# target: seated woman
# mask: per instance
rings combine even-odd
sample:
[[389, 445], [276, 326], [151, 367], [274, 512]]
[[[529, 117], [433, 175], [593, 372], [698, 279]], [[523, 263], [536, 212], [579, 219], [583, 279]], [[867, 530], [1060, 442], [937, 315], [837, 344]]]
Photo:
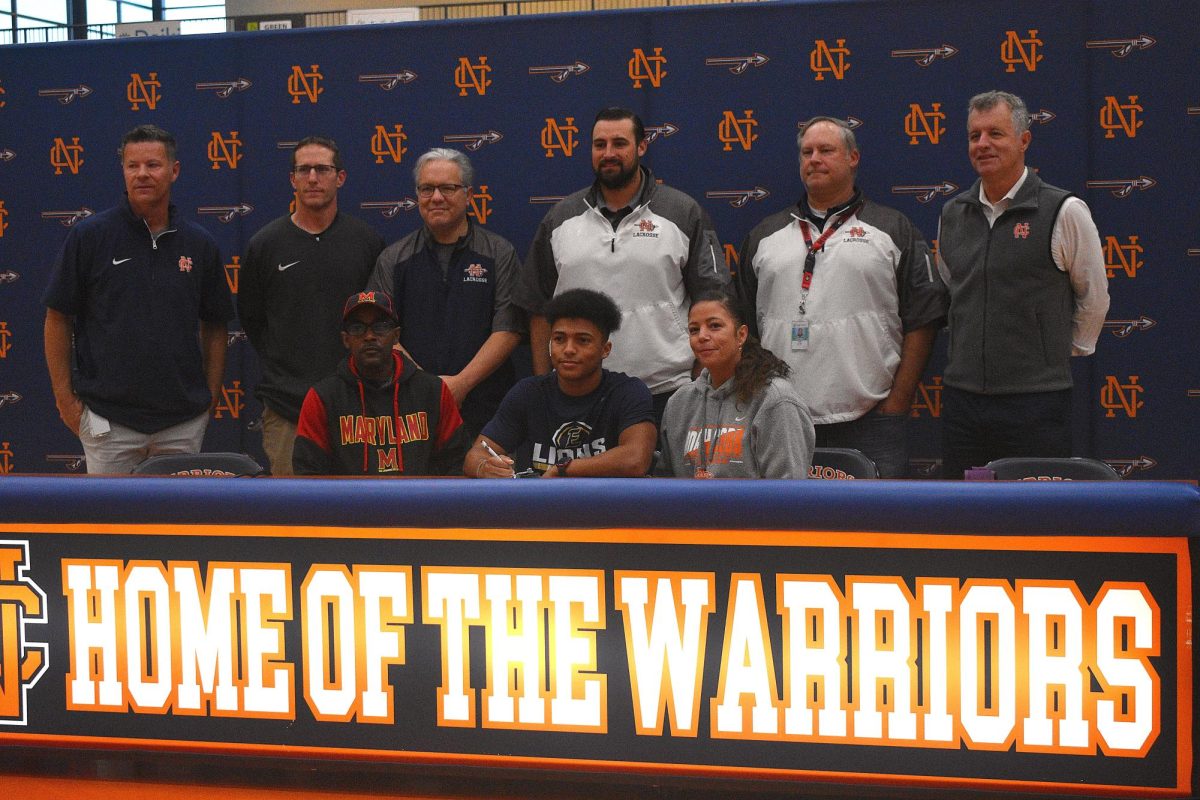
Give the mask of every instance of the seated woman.
[[815, 435], [809, 410], [785, 377], [789, 371], [787, 364], [765, 349], [750, 335], [735, 301], [722, 292], [700, 294], [691, 307], [688, 323], [689, 342], [702, 371], [697, 379], [675, 392], [666, 405], [660, 436], [661, 457], [656, 474], [665, 476], [707, 478], [806, 478], [811, 464]]

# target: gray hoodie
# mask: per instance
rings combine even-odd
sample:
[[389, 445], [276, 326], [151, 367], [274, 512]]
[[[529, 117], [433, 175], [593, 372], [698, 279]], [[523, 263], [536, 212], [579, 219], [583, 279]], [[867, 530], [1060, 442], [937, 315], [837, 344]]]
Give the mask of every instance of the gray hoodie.
[[716, 478], [807, 478], [814, 446], [815, 433], [808, 409], [788, 380], [774, 377], [745, 407], [733, 396], [733, 380], [713, 389], [709, 372], [705, 368], [697, 379], [679, 389], [669, 400], [663, 418], [660, 437], [661, 457], [656, 473], [662, 476], [693, 477], [702, 466]]

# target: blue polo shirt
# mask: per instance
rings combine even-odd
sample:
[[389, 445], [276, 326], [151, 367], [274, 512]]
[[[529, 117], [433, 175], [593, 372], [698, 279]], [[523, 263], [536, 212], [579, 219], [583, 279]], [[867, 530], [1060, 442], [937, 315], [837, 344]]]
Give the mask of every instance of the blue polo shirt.
[[193, 418], [208, 408], [211, 399], [204, 373], [199, 336], [200, 321], [226, 323], [234, 314], [223, 265], [215, 240], [199, 225], [179, 218], [171, 205], [167, 229], [153, 237], [144, 222], [133, 213], [127, 201], [73, 225], [54, 266], [53, 274], [42, 300], [47, 307], [74, 318], [73, 387], [87, 407], [111, 421], [144, 433], [153, 433]]

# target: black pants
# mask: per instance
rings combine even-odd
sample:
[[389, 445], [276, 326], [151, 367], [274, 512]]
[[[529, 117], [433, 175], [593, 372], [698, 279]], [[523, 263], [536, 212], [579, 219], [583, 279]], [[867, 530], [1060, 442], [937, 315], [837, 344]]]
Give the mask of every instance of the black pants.
[[1072, 453], [1070, 416], [1071, 404], [1071, 389], [1043, 392], [997, 395], [983, 395], [946, 386], [943, 391], [943, 478], [962, 479], [964, 470], [983, 466], [991, 460], [1007, 457], [1069, 457]]

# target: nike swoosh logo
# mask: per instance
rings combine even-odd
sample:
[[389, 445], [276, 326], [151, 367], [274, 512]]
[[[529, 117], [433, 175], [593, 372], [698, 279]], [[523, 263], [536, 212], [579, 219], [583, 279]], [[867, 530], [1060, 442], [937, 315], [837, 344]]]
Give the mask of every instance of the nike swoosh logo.
[[122, 264], [132, 260], [131, 256], [130, 258], [118, 259], [112, 259], [113, 266]]
[[278, 264], [278, 270], [282, 272], [295, 265], [300, 263], [300, 261], [296, 261], [285, 265], [283, 264]]
[[740, 422], [740, 421], [744, 421], [746, 417], [745, 416], [737, 417], [735, 415], [735, 421]]

